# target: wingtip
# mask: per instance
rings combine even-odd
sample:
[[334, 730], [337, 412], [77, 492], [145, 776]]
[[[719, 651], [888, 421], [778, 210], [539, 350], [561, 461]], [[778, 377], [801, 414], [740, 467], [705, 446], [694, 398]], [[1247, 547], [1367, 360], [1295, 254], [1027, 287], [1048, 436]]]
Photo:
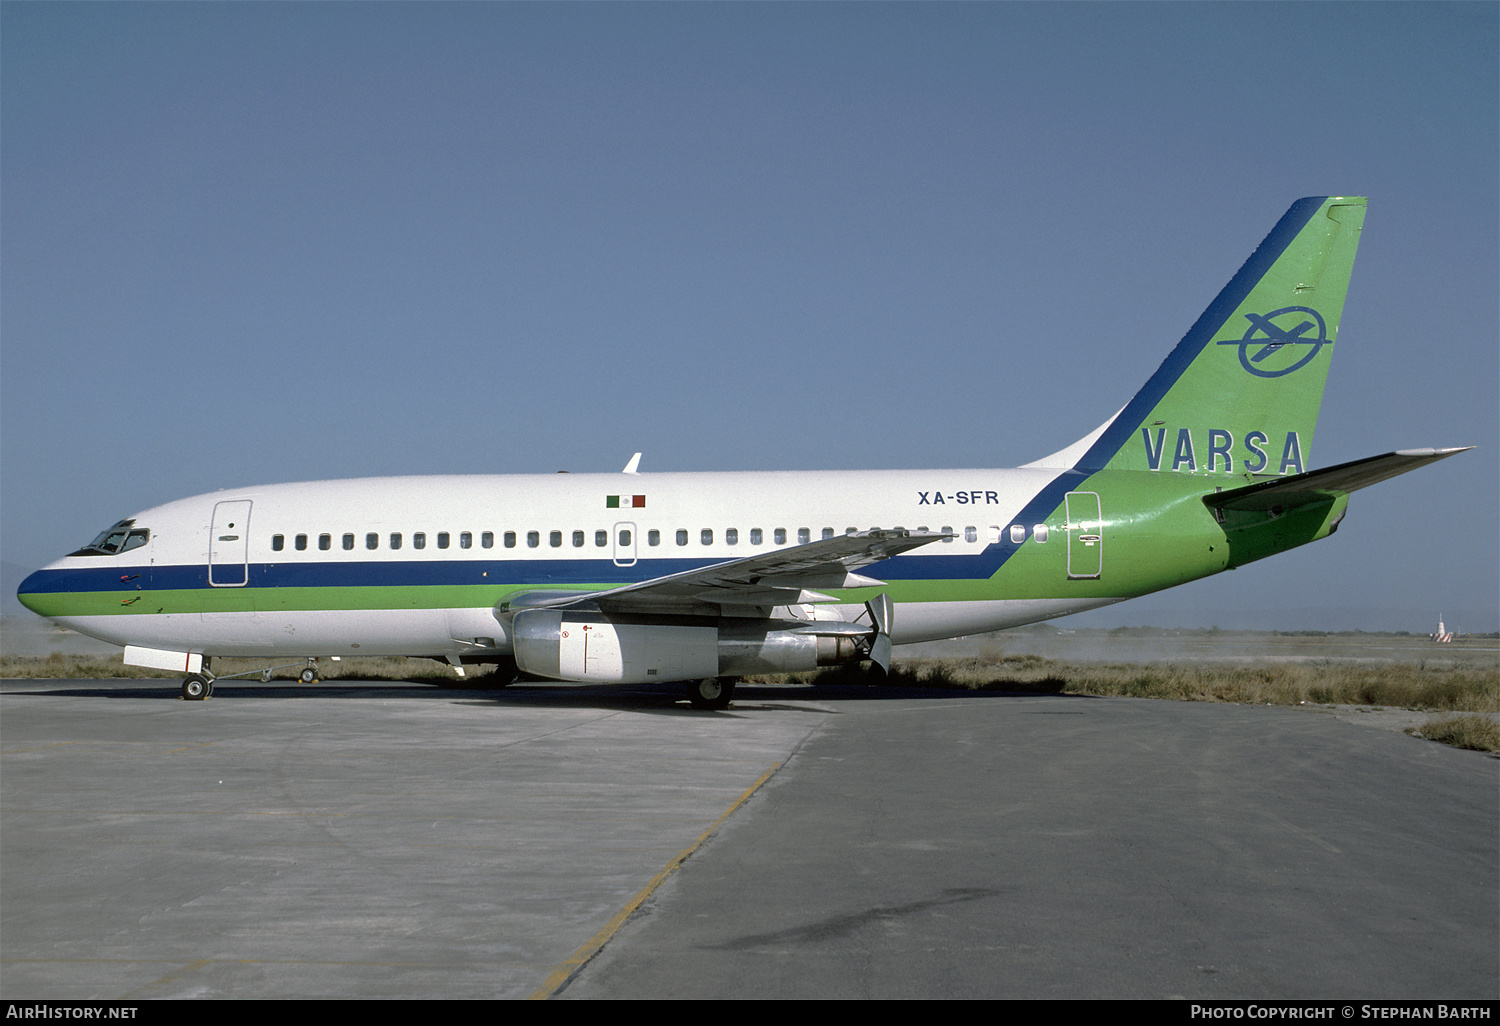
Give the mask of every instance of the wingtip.
[[1414, 457], [1442, 458], [1474, 449], [1475, 445], [1466, 446], [1439, 448], [1429, 447], [1397, 450], [1396, 454], [1401, 456]]

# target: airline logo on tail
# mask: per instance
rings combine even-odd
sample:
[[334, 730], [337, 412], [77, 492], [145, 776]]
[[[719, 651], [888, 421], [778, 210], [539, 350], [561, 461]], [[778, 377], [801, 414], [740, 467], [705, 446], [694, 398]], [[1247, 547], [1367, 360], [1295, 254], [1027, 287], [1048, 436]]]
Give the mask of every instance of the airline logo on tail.
[[[1289, 306], [1264, 315], [1249, 313], [1244, 315], [1251, 325], [1242, 338], [1218, 340], [1218, 346], [1235, 345], [1239, 347], [1239, 361], [1246, 371], [1261, 378], [1274, 378], [1293, 373], [1310, 363], [1325, 345], [1331, 345], [1323, 317], [1311, 307]], [[1290, 357], [1299, 357], [1288, 363]]]

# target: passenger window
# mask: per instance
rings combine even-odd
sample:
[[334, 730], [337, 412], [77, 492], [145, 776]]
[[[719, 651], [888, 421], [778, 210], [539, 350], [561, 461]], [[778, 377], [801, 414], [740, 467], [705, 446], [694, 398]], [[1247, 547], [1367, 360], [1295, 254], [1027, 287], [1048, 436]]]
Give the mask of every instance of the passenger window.
[[631, 531], [627, 529], [623, 529], [618, 532], [618, 543], [621, 548], [628, 548], [632, 543], [632, 538]]
[[680, 529], [676, 531], [675, 539], [678, 546], [686, 546], [688, 543], [688, 531], [685, 529]]
[[1024, 525], [1016, 524], [1012, 524], [1009, 529], [1010, 541], [1014, 544], [1019, 544], [1024, 542], [1026, 538], [1026, 529]]
[[390, 548], [394, 550], [399, 550], [402, 545], [402, 534], [394, 532], [390, 534]]
[[803, 528], [799, 528], [797, 534], [798, 544], [806, 544], [810, 542], [810, 529], [805, 527]]
[[738, 543], [738, 533], [737, 529], [726, 529], [725, 536], [725, 542], [729, 545], [734, 545]]
[[834, 537], [834, 530], [830, 527], [826, 527], [822, 529], [822, 539], [826, 540]]
[[437, 547], [440, 549], [448, 549], [450, 542], [450, 536], [448, 532], [439, 532], [437, 535]]
[[514, 548], [516, 545], [517, 537], [515, 531], [506, 531], [503, 537], [505, 548]]
[[494, 532], [483, 532], [481, 536], [481, 543], [482, 547], [488, 549], [493, 547], [494, 543]]
[[552, 548], [561, 547], [562, 543], [562, 531], [554, 530], [549, 533], [549, 543]]
[[318, 546], [320, 550], [327, 551], [331, 549], [331, 535], [326, 533], [319, 535]]
[[661, 538], [660, 531], [656, 529], [648, 530], [648, 545], [653, 546], [659, 546]]
[[355, 536], [351, 533], [345, 533], [342, 538], [342, 546], [344, 550], [353, 550], [355, 546]]
[[365, 543], [368, 550], [374, 550], [378, 548], [378, 533], [371, 532], [366, 535]]
[[940, 529], [944, 536], [943, 543], [950, 543], [954, 541], [954, 531], [952, 527], [945, 525]]
[[712, 529], [702, 529], [701, 534], [701, 544], [707, 546], [713, 544], [713, 533]]
[[539, 532], [535, 531], [529, 531], [527, 534], [527, 543], [529, 548], [535, 548], [539, 546], [540, 539]]
[[858, 533], [857, 528], [853, 527], [849, 527], [845, 529], [845, 536], [853, 536]]
[[596, 547], [606, 547], [608, 544], [608, 531], [600, 529], [595, 531], [595, 543]]
[[472, 547], [472, 532], [460, 532], [459, 539], [459, 547], [463, 549], [468, 549]]
[[585, 532], [581, 530], [576, 530], [572, 532], [572, 542], [574, 547], [583, 547], [585, 543]]
[[761, 528], [753, 528], [750, 532], [750, 544], [757, 546], [763, 544], [763, 533]]
[[1048, 528], [1046, 524], [1038, 524], [1033, 527], [1032, 531], [1033, 539], [1038, 543], [1045, 543], [1048, 539]]
[[284, 536], [280, 534], [273, 535], [271, 547], [273, 551], [282, 551], [284, 547]]
[[977, 528], [970, 526], [966, 526], [964, 530], [964, 540], [971, 543], [977, 541], [978, 535]]
[[413, 534], [413, 548], [420, 550], [425, 548], [426, 538], [425, 533], [419, 532]]
[[773, 534], [773, 540], [776, 545], [782, 545], [786, 543], [787, 537], [787, 533], [785, 528], [775, 528]]

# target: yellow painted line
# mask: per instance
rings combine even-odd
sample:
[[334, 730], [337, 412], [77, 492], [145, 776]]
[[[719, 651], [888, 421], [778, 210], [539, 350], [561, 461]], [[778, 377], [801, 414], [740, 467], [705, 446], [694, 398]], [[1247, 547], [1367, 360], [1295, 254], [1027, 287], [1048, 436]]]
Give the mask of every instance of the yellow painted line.
[[726, 819], [751, 797], [779, 768], [782, 763], [775, 763], [742, 794], [687, 848], [674, 857], [649, 881], [647, 885], [613, 916], [603, 928], [586, 942], [569, 958], [557, 966], [537, 990], [528, 996], [528, 1000], [546, 1000], [556, 994], [567, 981], [602, 949], [644, 901], [648, 899], [661, 884], [715, 832]]
[[156, 987], [173, 982], [179, 977], [189, 972], [196, 970], [213, 963], [213, 959], [199, 959], [182, 966], [179, 970], [136, 989], [124, 995], [124, 999], [130, 999], [132, 995], [137, 994], [148, 988]]

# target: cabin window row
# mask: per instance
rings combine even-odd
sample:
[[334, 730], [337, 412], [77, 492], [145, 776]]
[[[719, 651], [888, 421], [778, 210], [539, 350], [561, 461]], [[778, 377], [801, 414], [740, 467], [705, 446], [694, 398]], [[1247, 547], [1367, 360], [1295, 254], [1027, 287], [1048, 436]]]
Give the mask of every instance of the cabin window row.
[[[334, 547], [334, 535], [326, 532], [316, 536], [316, 548], [321, 551], [331, 551]], [[364, 548], [373, 550], [381, 548], [381, 532], [366, 532], [363, 537]], [[342, 550], [351, 551], [357, 549], [357, 534], [350, 532], [341, 534], [339, 543]], [[450, 549], [453, 538], [450, 532], [438, 532], [433, 538], [437, 549]], [[429, 537], [424, 531], [411, 534], [410, 542], [413, 549], [426, 549]], [[293, 537], [293, 548], [297, 551], [309, 550], [311, 538], [308, 534], [298, 534]], [[391, 532], [388, 537], [387, 547], [391, 549], [403, 549], [404, 536], [403, 532]], [[473, 532], [460, 532], [457, 537], [459, 549], [471, 549], [474, 544]], [[274, 534], [272, 540], [271, 547], [273, 551], [283, 551], [286, 547], [286, 537], [282, 534]], [[493, 532], [482, 532], [479, 536], [481, 548], [493, 548], [495, 537]]]
[[[385, 536], [387, 549], [400, 551], [408, 541], [403, 532], [391, 532]], [[382, 532], [365, 532], [362, 546], [367, 550], [381, 549]], [[588, 532], [573, 529], [568, 540], [573, 548], [585, 548], [588, 542]], [[429, 538], [426, 532], [417, 532], [410, 535], [410, 548], [417, 550], [427, 549]], [[565, 531], [553, 530], [547, 533], [547, 547], [562, 548], [565, 544]], [[346, 531], [339, 539], [341, 550], [350, 551], [357, 549], [358, 535]], [[298, 534], [291, 539], [294, 551], [307, 551], [312, 543], [312, 535]], [[451, 547], [453, 539], [451, 532], [438, 532], [432, 537], [436, 548], [445, 550]], [[330, 552], [334, 546], [334, 534], [323, 533], [316, 536], [316, 549]], [[609, 530], [599, 529], [592, 533], [593, 547], [604, 548], [610, 545]], [[475, 540], [473, 532], [464, 531], [457, 534], [457, 548], [472, 549]], [[526, 548], [539, 548], [542, 544], [542, 532], [533, 530], [524, 534]], [[765, 533], [762, 528], [751, 528], [748, 533], [749, 544], [756, 547], [765, 543]], [[690, 545], [691, 531], [679, 527], [672, 538], [678, 547]], [[715, 541], [715, 529], [704, 528], [697, 531], [700, 545], [711, 546]], [[741, 541], [739, 528], [727, 528], [723, 534], [723, 543], [736, 546]], [[785, 528], [774, 528], [771, 533], [773, 545], [787, 545], [789, 533]], [[506, 531], [501, 535], [504, 548], [517, 548], [520, 538], [516, 531]], [[479, 532], [479, 546], [485, 549], [493, 548], [496, 540], [495, 532]], [[662, 531], [655, 529], [646, 531], [647, 545], [654, 547], [662, 545]], [[812, 528], [797, 528], [795, 534], [797, 544], [808, 544], [812, 539]], [[286, 550], [286, 535], [274, 534], [271, 540], [272, 551]], [[979, 532], [975, 526], [965, 526], [962, 533], [966, 542], [977, 542]], [[620, 546], [631, 546], [632, 530], [620, 529], [617, 541]], [[1013, 524], [1011, 531], [1012, 541], [1024, 541], [1025, 527]], [[940, 529], [946, 543], [957, 537], [952, 527], [945, 526]], [[824, 527], [819, 534], [822, 539], [834, 538], [836, 533], [832, 527]], [[1045, 525], [1037, 527], [1039, 541], [1045, 541]], [[843, 532], [849, 536], [857, 533], [859, 528], [849, 527]]]

